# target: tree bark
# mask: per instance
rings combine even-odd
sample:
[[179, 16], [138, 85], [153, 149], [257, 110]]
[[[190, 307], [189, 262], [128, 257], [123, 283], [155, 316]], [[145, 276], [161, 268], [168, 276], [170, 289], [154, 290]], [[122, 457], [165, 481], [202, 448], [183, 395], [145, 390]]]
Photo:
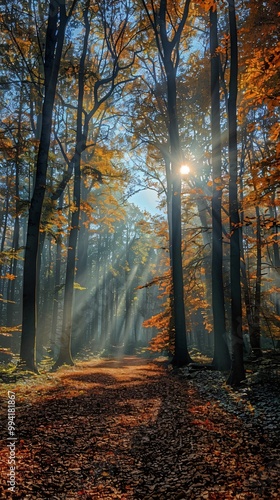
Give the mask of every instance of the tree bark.
[[[22, 84], [20, 96], [18, 119], [17, 138], [16, 144], [15, 165], [15, 213], [13, 235], [13, 242], [12, 247], [15, 254], [18, 250], [19, 246], [20, 229], [19, 218], [19, 201], [20, 197], [19, 190], [20, 157], [22, 150], [22, 122], [23, 100], [23, 84]], [[14, 278], [8, 285], [7, 295], [8, 299], [7, 310], [7, 326], [13, 326], [19, 323], [19, 318], [15, 318], [15, 289], [16, 281]], [[10, 273], [15, 276], [17, 275], [17, 265], [18, 261], [17, 258], [14, 258], [11, 263], [10, 268]]]
[[229, 145], [229, 168], [230, 172], [229, 189], [230, 235], [230, 283], [231, 305], [231, 329], [232, 351], [232, 358], [231, 371], [228, 380], [228, 384], [235, 386], [239, 385], [241, 381], [245, 379], [245, 372], [243, 358], [242, 306], [241, 297], [240, 254], [240, 226], [238, 200], [237, 135], [237, 116], [238, 63], [238, 56], [237, 33], [235, 7], [235, 0], [229, 0], [229, 12], [230, 40], [231, 46], [230, 50], [231, 56], [228, 109]]
[[166, 64], [168, 109], [170, 145], [171, 155], [171, 177], [172, 181], [171, 216], [171, 246], [172, 250], [171, 255], [171, 265], [173, 289], [174, 322], [175, 332], [175, 349], [174, 353], [173, 364], [177, 366], [182, 366], [189, 363], [191, 360], [188, 354], [187, 346], [185, 314], [183, 272], [182, 253], [182, 232], [181, 221], [182, 217], [181, 210], [181, 182], [180, 167], [182, 162], [177, 114], [177, 106], [176, 75], [175, 68], [171, 67], [172, 63]]
[[[89, 235], [88, 229], [85, 225], [87, 218], [86, 213], [82, 211], [81, 216], [78, 241], [76, 267], [76, 276], [75, 281], [84, 289], [75, 291], [73, 310], [73, 335], [72, 339], [73, 353], [77, 353], [86, 336], [88, 328], [88, 321], [85, 321], [85, 314], [86, 316], [90, 298], [89, 295], [88, 257]], [[81, 181], [81, 197], [86, 202], [89, 191]]]
[[258, 206], [256, 206], [256, 217], [257, 229], [256, 233], [257, 241], [257, 255], [256, 274], [255, 297], [253, 323], [253, 328], [250, 337], [250, 341], [252, 349], [252, 353], [254, 357], [258, 358], [262, 356], [261, 345], [261, 337], [260, 320], [261, 298], [261, 263], [262, 253], [260, 216], [260, 210]]
[[[153, 15], [151, 15], [147, 6], [146, 2], [142, 0], [142, 2], [153, 28], [159, 54], [163, 64], [165, 72], [167, 87], [168, 129], [170, 144], [170, 150], [171, 168], [170, 172], [171, 188], [171, 265], [174, 313], [175, 343], [175, 349], [172, 364], [178, 366], [183, 366], [191, 361], [187, 347], [185, 315], [182, 251], [181, 208], [181, 182], [180, 167], [183, 159], [180, 144], [180, 140], [177, 111], [177, 96], [176, 79], [177, 69], [179, 62], [179, 48], [180, 38], [188, 16], [190, 0], [186, 0], [184, 6], [182, 16], [175, 30], [173, 36], [170, 40], [168, 33], [167, 21], [168, 13], [167, 0], [161, 0], [158, 12], [153, 11]], [[167, 196], [169, 200], [169, 192]]]
[[[248, 327], [249, 339], [251, 337], [253, 330], [253, 324], [252, 303], [249, 283], [247, 270], [247, 266], [245, 260], [244, 240], [243, 236], [244, 230], [244, 212], [242, 211], [240, 215], [240, 220], [241, 224], [240, 231], [240, 250], [241, 258], [240, 262], [241, 270], [241, 277], [244, 293], [244, 299], [246, 310], [246, 316]], [[240, 201], [242, 207], [244, 200], [244, 185], [243, 181], [244, 167], [244, 144], [240, 165]], [[247, 346], [247, 354], [249, 354], [249, 349]], [[245, 342], [243, 346], [246, 346]]]
[[[59, 303], [59, 295], [61, 276], [61, 268], [62, 246], [61, 235], [59, 234], [57, 238], [56, 245], [55, 269], [54, 282], [54, 292], [52, 314], [52, 323], [51, 330], [50, 347], [51, 355], [54, 357], [56, 354], [56, 344], [57, 330]], [[59, 200], [59, 204], [58, 208], [59, 212], [62, 210], [63, 202], [63, 193]]]
[[223, 370], [228, 370], [230, 367], [230, 357], [227, 343], [226, 332], [225, 307], [224, 296], [223, 271], [223, 249], [221, 209], [222, 205], [222, 190], [220, 185], [221, 179], [221, 138], [220, 115], [220, 99], [219, 76], [219, 55], [217, 52], [218, 45], [217, 26], [217, 10], [212, 7], [210, 10], [210, 40], [211, 62], [211, 127], [212, 149], [212, 168], [213, 182], [212, 205], [212, 302], [213, 318], [214, 340], [214, 348], [213, 365], [216, 369]]
[[45, 94], [42, 112], [42, 127], [36, 167], [35, 182], [29, 212], [23, 278], [23, 305], [22, 334], [20, 354], [21, 363], [26, 368], [33, 371], [37, 371], [35, 346], [37, 325], [37, 282], [39, 233], [42, 210], [46, 186], [46, 180], [52, 123], [52, 118], [58, 75], [62, 53], [65, 31], [69, 16], [66, 17], [65, 0], [61, 0], [59, 4], [54, 0], [50, 0], [46, 38], [45, 62], [44, 66], [45, 72], [45, 79], [44, 86]]
[[75, 153], [72, 160], [74, 165], [74, 191], [73, 195], [74, 207], [71, 218], [71, 227], [69, 236], [68, 247], [66, 271], [63, 314], [62, 329], [62, 333], [60, 343], [60, 349], [58, 358], [55, 364], [54, 369], [64, 364], [74, 365], [71, 352], [72, 319], [75, 273], [76, 261], [76, 250], [78, 238], [80, 213], [81, 191], [81, 156], [86, 147], [86, 137], [83, 131], [83, 108], [84, 86], [85, 63], [88, 46], [88, 42], [90, 27], [88, 16], [88, 6], [84, 13], [85, 33], [84, 37], [83, 48], [80, 60], [78, 80], [78, 98], [77, 121], [76, 144]]
[[[275, 201], [275, 197], [276, 193], [274, 192], [271, 199], [270, 216], [274, 219], [275, 223], [273, 226], [273, 232], [275, 236], [273, 240], [273, 263], [275, 268], [276, 286], [278, 289], [280, 286], [280, 263], [279, 240], [279, 232], [277, 224], [278, 216], [277, 211], [277, 207]], [[280, 300], [279, 293], [275, 293], [275, 311], [277, 316], [280, 316]], [[280, 346], [280, 340], [277, 340], [277, 345], [278, 349]]]
[[[166, 175], [166, 183], [167, 187], [166, 189], [167, 201], [166, 199], [167, 207], [167, 216], [168, 230], [169, 242], [168, 240], [169, 248], [169, 258], [170, 268], [172, 268], [172, 193], [171, 170], [170, 158], [168, 154], [164, 154], [164, 158]], [[174, 350], [175, 342], [175, 330], [174, 307], [174, 299], [173, 288], [171, 288], [169, 296], [170, 313], [169, 324], [169, 354]]]

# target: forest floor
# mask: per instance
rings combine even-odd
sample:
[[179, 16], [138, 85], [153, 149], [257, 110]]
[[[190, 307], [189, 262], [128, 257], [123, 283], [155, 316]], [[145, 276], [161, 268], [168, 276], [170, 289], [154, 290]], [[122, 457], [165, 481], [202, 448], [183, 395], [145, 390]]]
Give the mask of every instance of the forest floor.
[[[204, 371], [194, 372], [184, 370], [174, 375], [160, 358], [153, 360], [135, 357], [127, 357], [121, 360], [97, 359], [78, 363], [73, 367], [64, 367], [53, 373], [46, 372], [36, 376], [23, 376], [11, 380], [4, 379], [0, 387], [1, 405], [1, 435], [0, 462], [2, 474], [0, 490], [0, 498], [27, 499], [75, 500], [97, 499], [148, 500], [152, 499], [173, 500], [276, 499], [280, 499], [279, 393], [278, 380], [271, 373], [267, 380], [258, 380], [258, 374], [252, 372], [253, 377], [240, 390], [232, 390], [225, 385], [223, 375], [217, 372]], [[8, 440], [8, 403], [15, 393], [15, 441]], [[16, 458], [15, 493], [9, 493], [7, 480], [13, 479], [11, 469], [14, 451]]]

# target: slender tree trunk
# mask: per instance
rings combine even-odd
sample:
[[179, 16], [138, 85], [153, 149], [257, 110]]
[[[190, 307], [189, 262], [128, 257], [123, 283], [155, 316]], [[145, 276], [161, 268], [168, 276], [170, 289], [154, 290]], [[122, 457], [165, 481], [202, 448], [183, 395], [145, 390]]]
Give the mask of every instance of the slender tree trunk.
[[[7, 310], [7, 326], [14, 326], [17, 322], [15, 324], [15, 306], [19, 307], [18, 306], [15, 301], [16, 279], [11, 280], [13, 281], [9, 281], [8, 286], [7, 295], [8, 299]], [[19, 247], [19, 233], [20, 235], [19, 226], [19, 217], [17, 212], [14, 220], [13, 243], [13, 251], [16, 253]], [[18, 261], [15, 255], [11, 263], [10, 268], [10, 272], [13, 276], [17, 277], [17, 265]]]
[[185, 314], [184, 292], [182, 254], [181, 206], [181, 180], [180, 167], [183, 159], [180, 144], [177, 110], [177, 98], [176, 79], [177, 69], [179, 62], [179, 45], [182, 32], [188, 16], [190, 1], [185, 0], [182, 15], [172, 38], [170, 40], [168, 23], [170, 19], [166, 0], [160, 0], [158, 12], [153, 8], [153, 13], [151, 16], [146, 1], [141, 0], [153, 28], [156, 41], [160, 57], [164, 67], [166, 77], [167, 89], [168, 127], [170, 146], [170, 155], [171, 161], [170, 178], [172, 187], [171, 190], [171, 266], [174, 307], [175, 350], [172, 363], [177, 366], [183, 366], [191, 361], [187, 348]]
[[257, 229], [256, 233], [257, 241], [257, 253], [256, 276], [255, 299], [254, 308], [253, 325], [253, 329], [251, 333], [250, 339], [252, 350], [252, 354], [257, 358], [262, 356], [261, 345], [261, 337], [260, 320], [261, 298], [261, 264], [262, 252], [261, 235], [260, 214], [260, 210], [258, 206], [256, 206], [256, 217]]
[[61, 0], [59, 4], [54, 0], [50, 0], [46, 38], [45, 61], [45, 85], [44, 83], [45, 94], [42, 112], [42, 127], [38, 152], [36, 169], [34, 189], [30, 204], [27, 233], [23, 279], [23, 303], [22, 336], [20, 354], [21, 362], [24, 367], [33, 371], [37, 371], [36, 364], [36, 352], [35, 347], [37, 323], [37, 299], [36, 295], [37, 281], [37, 270], [39, 235], [41, 217], [46, 185], [46, 180], [52, 123], [52, 118], [57, 81], [61, 58], [64, 40], [64, 36], [68, 18], [66, 17], [65, 1]]
[[[172, 267], [172, 191], [171, 172], [171, 168], [169, 156], [165, 155], [164, 156], [166, 175], [166, 181], [167, 187], [166, 191], [167, 195], [167, 216], [169, 244], [169, 256], [170, 270]], [[169, 324], [169, 342], [170, 354], [174, 350], [175, 340], [175, 330], [174, 307], [174, 299], [173, 288], [171, 288], [169, 296], [170, 313]]]
[[[241, 226], [240, 229], [240, 248], [241, 258], [240, 262], [241, 270], [241, 276], [244, 293], [244, 298], [246, 310], [246, 315], [248, 326], [249, 337], [250, 339], [253, 331], [253, 321], [251, 293], [250, 292], [249, 281], [245, 259], [244, 241], [243, 237], [244, 227], [244, 213], [242, 210], [240, 217]], [[240, 172], [240, 196], [241, 206], [243, 206], [243, 202], [244, 200], [243, 196], [244, 188], [243, 184], [244, 162], [244, 153], [242, 153]], [[245, 342], [243, 346], [246, 346]]]
[[[62, 239], [60, 234], [58, 234], [56, 242], [55, 270], [54, 281], [54, 295], [53, 300], [52, 319], [52, 323], [50, 343], [50, 348], [52, 356], [56, 355], [55, 350], [56, 346], [57, 330], [58, 317], [59, 303], [59, 293], [61, 285], [60, 280], [61, 282], [61, 269], [62, 247]], [[58, 210], [59, 214], [62, 210], [63, 206], [63, 194], [59, 198]]]
[[[73, 352], [77, 353], [85, 337], [88, 326], [88, 321], [84, 321], [87, 316], [87, 310], [89, 302], [89, 288], [90, 280], [88, 274], [88, 256], [89, 232], [85, 224], [87, 220], [87, 215], [83, 212], [81, 212], [81, 217], [78, 241], [76, 271], [76, 281], [82, 289], [76, 290], [74, 298], [74, 309], [73, 318], [74, 322], [73, 341]], [[81, 190], [81, 195], [84, 201], [87, 199], [88, 191], [82, 183]]]
[[101, 298], [101, 344], [103, 348], [106, 344], [108, 339], [108, 320], [106, 312], [107, 300], [107, 293], [108, 271], [108, 260], [106, 255], [106, 251], [108, 244], [108, 234], [106, 234], [102, 240], [102, 244], [101, 248], [103, 257], [101, 266], [102, 274], [102, 279], [101, 294], [100, 292]]
[[85, 63], [88, 45], [88, 40], [90, 29], [88, 18], [88, 7], [84, 12], [85, 31], [82, 54], [80, 60], [78, 82], [78, 99], [77, 120], [76, 147], [73, 160], [74, 166], [74, 202], [75, 210], [72, 211], [71, 226], [69, 237], [67, 259], [65, 286], [63, 316], [61, 342], [59, 355], [54, 367], [55, 369], [63, 364], [73, 365], [73, 361], [71, 351], [71, 344], [72, 326], [73, 320], [72, 316], [74, 291], [76, 250], [78, 238], [80, 211], [81, 189], [81, 155], [86, 146], [86, 138], [83, 132], [83, 108], [84, 86]]
[[230, 232], [231, 232], [230, 245], [230, 280], [231, 302], [231, 328], [232, 350], [232, 361], [231, 372], [228, 379], [228, 383], [233, 386], [239, 385], [241, 381], [245, 379], [245, 372], [243, 358], [242, 308], [241, 295], [240, 256], [240, 226], [238, 200], [237, 147], [237, 98], [238, 56], [237, 33], [236, 21], [235, 6], [235, 0], [229, 0], [229, 16], [231, 51], [230, 77], [228, 107], [229, 145], [229, 167], [230, 171], [229, 190]]
[[246, 310], [246, 315], [248, 326], [249, 338], [253, 333], [253, 322], [252, 307], [250, 290], [249, 286], [247, 273], [245, 261], [245, 254], [243, 244], [242, 235], [243, 231], [241, 230], [240, 240], [241, 260], [241, 274], [242, 282], [244, 293], [244, 299]]
[[213, 187], [212, 202], [212, 303], [213, 317], [214, 339], [214, 351], [213, 364], [216, 369], [223, 370], [228, 370], [230, 367], [230, 357], [227, 343], [226, 330], [223, 275], [223, 249], [221, 209], [222, 203], [222, 190], [220, 185], [221, 179], [221, 139], [220, 116], [220, 99], [219, 76], [219, 55], [217, 52], [218, 45], [217, 26], [217, 10], [212, 7], [210, 11], [210, 39], [211, 61], [211, 126], [212, 148]]
[[[280, 263], [279, 240], [279, 232], [277, 224], [278, 216], [277, 211], [277, 207], [275, 201], [275, 191], [272, 196], [272, 205], [270, 208], [270, 216], [274, 219], [273, 232], [275, 236], [273, 240], [273, 263], [276, 271], [275, 273], [276, 287], [279, 288], [280, 286]], [[275, 311], [277, 316], [280, 316], [280, 298], [279, 293], [275, 293]], [[277, 340], [277, 347], [280, 347], [280, 340]]]
[[7, 230], [7, 226], [9, 210], [10, 189], [10, 184], [9, 173], [7, 170], [6, 179], [6, 183], [7, 189], [4, 203], [3, 204], [3, 208], [1, 208], [1, 213], [2, 211], [1, 218], [1, 229], [2, 227], [1, 242], [0, 251], [2, 252], [4, 251], [6, 236]]
[[101, 315], [102, 311], [102, 295], [100, 292], [102, 277], [101, 261], [102, 251], [103, 235], [100, 230], [97, 237], [98, 238], [97, 245], [96, 271], [96, 287], [94, 296], [95, 318], [95, 322], [94, 335], [99, 349], [100, 347], [100, 342], [102, 327], [102, 319]]
[[182, 160], [179, 136], [179, 131], [177, 113], [177, 106], [176, 75], [175, 68], [171, 67], [171, 63], [166, 67], [167, 81], [167, 90], [169, 125], [169, 131], [171, 155], [171, 171], [172, 187], [171, 210], [171, 245], [172, 249], [171, 256], [171, 265], [173, 289], [173, 297], [175, 336], [175, 349], [174, 353], [173, 364], [177, 366], [183, 366], [191, 361], [187, 348], [184, 295], [183, 271], [182, 254], [182, 229], [181, 222], [182, 218], [181, 209], [181, 179], [180, 168]]
[[[211, 314], [210, 309], [212, 301], [212, 277], [211, 262], [212, 256], [208, 252], [208, 248], [211, 248], [211, 239], [209, 223], [207, 215], [209, 208], [208, 201], [204, 198], [198, 197], [196, 201], [199, 216], [202, 228], [203, 228], [202, 234], [203, 242], [205, 249], [204, 267], [205, 273], [205, 282], [206, 300], [208, 307], [204, 310], [204, 314], [210, 318]], [[214, 340], [213, 336], [207, 334], [207, 346], [213, 351]]]
[[53, 301], [52, 320], [52, 327], [51, 332], [50, 347], [52, 356], [56, 355], [55, 349], [56, 345], [57, 331], [58, 316], [59, 296], [60, 283], [61, 265], [61, 256], [62, 252], [61, 239], [60, 234], [56, 244], [56, 257], [55, 272], [54, 295]]
[[[1, 237], [1, 244], [0, 248], [1, 254], [4, 250], [5, 246], [6, 236], [8, 224], [9, 202], [10, 194], [10, 190], [9, 173], [7, 172], [6, 178], [6, 182], [7, 190], [4, 205], [2, 210], [3, 214], [1, 218], [1, 226], [3, 229]], [[5, 284], [5, 280], [3, 279], [4, 280], [0, 280], [0, 296], [2, 297], [4, 296]], [[3, 313], [3, 309], [4, 303], [3, 301], [0, 301], [0, 316], [2, 317]], [[0, 266], [0, 270], [2, 273], [2, 267], [5, 267], [1, 265]]]
[[[22, 133], [21, 129], [22, 123], [23, 95], [23, 87], [20, 94], [19, 110], [18, 119], [17, 140], [16, 144], [15, 167], [15, 213], [14, 223], [13, 240], [13, 251], [16, 253], [19, 247], [20, 227], [19, 220], [19, 183], [20, 161], [20, 156], [22, 149]], [[13, 326], [18, 323], [15, 323], [15, 289], [16, 281], [15, 279], [9, 282], [7, 295], [8, 299], [7, 310], [7, 323], [9, 326]], [[15, 276], [17, 275], [17, 267], [18, 261], [15, 254], [15, 258], [12, 260], [10, 268], [10, 273]]]
[[[0, 227], [2, 228], [1, 243], [0, 249], [1, 253], [4, 251], [8, 226], [9, 202], [11, 194], [10, 188], [11, 181], [9, 177], [9, 171], [7, 171], [6, 178], [6, 183], [7, 189], [5, 199], [3, 205], [0, 223]], [[9, 283], [6, 287], [6, 280], [0, 278], [0, 297], [4, 297], [7, 289], [7, 294], [8, 296]], [[0, 300], [0, 317], [1, 319], [4, 315], [6, 311], [4, 301]], [[6, 265], [4, 264], [0, 266], [1, 275], [3, 273], [3, 269]], [[12, 171], [11, 174], [12, 177]]]

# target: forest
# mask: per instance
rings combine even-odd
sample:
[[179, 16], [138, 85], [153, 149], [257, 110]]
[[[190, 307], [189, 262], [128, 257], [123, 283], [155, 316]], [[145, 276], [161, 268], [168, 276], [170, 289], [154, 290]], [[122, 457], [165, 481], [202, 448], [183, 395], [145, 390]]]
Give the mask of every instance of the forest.
[[[279, 498], [276, 419], [279, 379], [280, 315], [280, 196], [280, 36], [278, 0], [20, 0], [16, 2], [2, 1], [0, 7], [0, 346], [0, 377], [8, 410], [9, 458], [8, 485], [0, 486], [3, 498], [102, 499], [270, 499]], [[20, 440], [15, 445], [13, 413], [16, 407]], [[6, 459], [7, 447], [0, 450], [0, 459]], [[13, 446], [17, 448], [17, 473]]]
[[[58, 366], [72, 363], [76, 355], [86, 353], [113, 355], [138, 352], [146, 348], [171, 353], [175, 365], [182, 366], [190, 361], [189, 349], [194, 348], [211, 357], [217, 369], [232, 369], [232, 382], [237, 383], [244, 377], [243, 353], [259, 357], [263, 348], [276, 348], [279, 337], [280, 313], [279, 282], [279, 94], [279, 15], [277, 1], [220, 2], [200, 0], [196, 2], [66, 1], [1, 3], [1, 226], [0, 337], [2, 362], [19, 361], [33, 372], [42, 361]], [[157, 207], [151, 212], [140, 202], [148, 189]]]

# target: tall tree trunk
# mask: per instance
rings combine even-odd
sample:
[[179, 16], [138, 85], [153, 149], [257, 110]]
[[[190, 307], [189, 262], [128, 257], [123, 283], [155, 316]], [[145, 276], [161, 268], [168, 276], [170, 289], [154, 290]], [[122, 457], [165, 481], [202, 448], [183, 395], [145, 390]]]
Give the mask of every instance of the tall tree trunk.
[[54, 0], [50, 0], [45, 47], [45, 78], [44, 87], [45, 93], [42, 112], [42, 127], [36, 167], [34, 189], [30, 204], [27, 233], [23, 279], [23, 305], [22, 334], [20, 354], [21, 362], [24, 367], [33, 371], [37, 371], [36, 364], [36, 354], [35, 349], [37, 322], [37, 299], [36, 295], [39, 234], [41, 217], [44, 198], [46, 187], [46, 180], [52, 123], [52, 118], [57, 82], [64, 40], [65, 30], [69, 17], [66, 17], [65, 0], [61, 0], [59, 4]]
[[170, 60], [169, 64], [166, 63], [167, 87], [168, 112], [169, 122], [169, 131], [171, 155], [171, 178], [172, 182], [171, 215], [171, 245], [172, 249], [171, 256], [171, 264], [173, 291], [174, 323], [175, 331], [175, 349], [174, 353], [173, 364], [177, 366], [181, 366], [191, 361], [187, 348], [185, 313], [183, 274], [182, 251], [182, 227], [181, 222], [182, 218], [181, 209], [181, 178], [180, 169], [182, 158], [180, 145], [177, 109], [176, 72]]
[[71, 346], [72, 324], [73, 320], [72, 315], [74, 290], [76, 250], [78, 238], [80, 211], [81, 189], [81, 155], [86, 146], [86, 138], [83, 132], [83, 108], [84, 86], [85, 63], [88, 46], [88, 41], [90, 29], [88, 18], [88, 6], [84, 12], [85, 33], [84, 36], [83, 48], [80, 60], [78, 82], [78, 98], [77, 121], [76, 144], [75, 153], [72, 160], [74, 164], [74, 188], [73, 199], [75, 208], [72, 212], [71, 223], [68, 245], [65, 285], [62, 331], [59, 355], [54, 367], [54, 369], [64, 364], [74, 365], [71, 352]]
[[[171, 169], [170, 170], [171, 190], [171, 265], [174, 311], [175, 345], [175, 350], [172, 363], [177, 366], [183, 366], [191, 361], [187, 348], [185, 316], [182, 252], [181, 207], [181, 182], [180, 167], [183, 159], [180, 144], [177, 110], [177, 100], [176, 79], [177, 69], [179, 62], [179, 49], [180, 41], [183, 29], [186, 23], [189, 11], [190, 0], [185, 0], [181, 17], [176, 26], [173, 25], [168, 10], [167, 0], [160, 0], [159, 7], [157, 11], [152, 4], [152, 14], [149, 9], [148, 2], [142, 0], [142, 3], [153, 29], [156, 42], [160, 58], [164, 68], [167, 86], [168, 134], [169, 132]], [[173, 35], [170, 35], [170, 24], [172, 24]], [[169, 201], [169, 192], [167, 196]]]
[[221, 209], [222, 203], [222, 190], [220, 185], [221, 179], [221, 139], [220, 116], [220, 99], [219, 76], [219, 55], [217, 52], [218, 45], [217, 24], [217, 9], [212, 7], [210, 10], [210, 39], [211, 61], [211, 127], [212, 149], [212, 168], [213, 182], [212, 205], [212, 303], [213, 317], [214, 339], [214, 351], [213, 364], [216, 369], [223, 370], [228, 370], [230, 367], [230, 357], [227, 343], [226, 330], [223, 275], [223, 250], [222, 227]]
[[[7, 231], [8, 227], [9, 202], [10, 196], [10, 187], [9, 172], [7, 171], [6, 179], [6, 183], [7, 189], [4, 204], [3, 202], [3, 207], [0, 212], [2, 212], [1, 217], [0, 224], [1, 229], [2, 227], [1, 242], [0, 248], [1, 254], [4, 250], [5, 244]], [[5, 281], [3, 278], [0, 282], [0, 297], [4, 297], [5, 293], [6, 286]], [[0, 301], [0, 317], [3, 317], [4, 301]], [[3, 270], [4, 264], [0, 266], [0, 270], [2, 275]]]
[[[22, 150], [22, 121], [23, 99], [23, 84], [22, 84], [20, 96], [18, 119], [17, 138], [16, 144], [15, 165], [15, 216], [14, 220], [13, 241], [12, 248], [15, 253], [18, 251], [19, 245], [20, 228], [19, 219], [19, 183], [20, 161], [20, 157]], [[15, 289], [16, 281], [15, 279], [8, 283], [8, 289], [7, 296], [8, 300], [7, 309], [7, 326], [13, 326], [17, 323], [18, 317], [15, 323]], [[15, 258], [12, 260], [10, 268], [10, 273], [15, 276], [17, 275], [17, 265], [18, 261], [15, 254]]]
[[230, 282], [231, 304], [231, 329], [232, 351], [232, 360], [231, 371], [228, 379], [228, 383], [233, 386], [239, 385], [241, 381], [245, 379], [245, 372], [243, 358], [242, 308], [241, 295], [240, 254], [240, 226], [238, 200], [237, 149], [237, 100], [238, 78], [238, 56], [237, 33], [235, 7], [235, 0], [229, 0], [229, 15], [231, 54], [228, 111], [229, 143], [229, 168], [230, 172], [229, 189], [230, 233]]
[[[244, 299], [246, 310], [246, 315], [248, 327], [249, 339], [251, 337], [253, 330], [253, 324], [252, 303], [248, 276], [247, 267], [245, 260], [244, 237], [243, 239], [244, 227], [244, 211], [242, 211], [240, 215], [240, 248], [241, 258], [240, 262], [241, 270], [241, 276], [244, 293]], [[240, 165], [240, 198], [241, 206], [243, 206], [244, 198], [244, 187], [243, 183], [244, 163], [244, 141], [243, 144], [243, 150]], [[249, 355], [249, 345], [247, 348], [247, 352]], [[248, 344], [244, 342], [245, 348]]]

